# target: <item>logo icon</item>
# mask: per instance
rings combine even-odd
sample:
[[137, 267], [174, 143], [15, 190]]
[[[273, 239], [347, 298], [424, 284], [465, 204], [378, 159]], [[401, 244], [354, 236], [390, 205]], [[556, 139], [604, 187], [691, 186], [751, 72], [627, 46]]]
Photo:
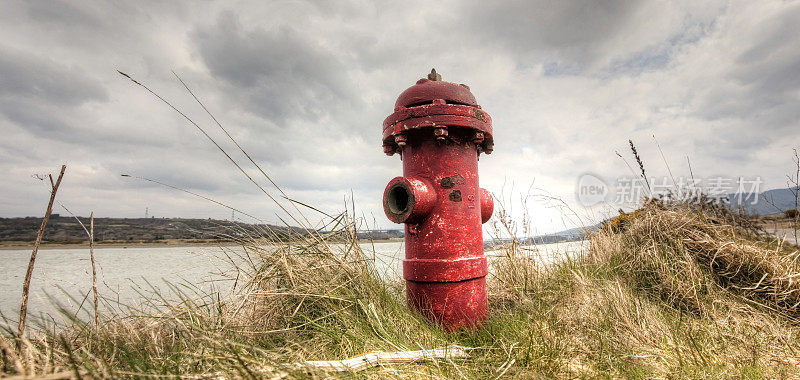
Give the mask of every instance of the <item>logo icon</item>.
[[576, 196], [579, 203], [584, 206], [589, 207], [605, 201], [610, 189], [601, 178], [591, 174], [584, 174], [578, 180]]

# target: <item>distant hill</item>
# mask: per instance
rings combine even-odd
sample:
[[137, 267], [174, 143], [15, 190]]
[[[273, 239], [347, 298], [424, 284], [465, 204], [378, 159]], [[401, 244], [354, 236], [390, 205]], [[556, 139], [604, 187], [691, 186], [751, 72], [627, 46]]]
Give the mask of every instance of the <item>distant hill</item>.
[[749, 195], [743, 194], [729, 194], [730, 206], [734, 209], [742, 208], [746, 212], [751, 214], [764, 215], [779, 213], [795, 208], [795, 199], [792, 193], [792, 188], [777, 189], [769, 190], [759, 194], [753, 194]]
[[540, 235], [523, 239], [522, 238], [521, 243], [526, 245], [539, 244], [543, 244], [574, 241], [583, 240], [588, 237], [588, 233], [593, 232], [598, 230], [600, 224], [591, 226], [573, 228], [552, 233]]
[[404, 231], [400, 229], [385, 229], [383, 230], [362, 230], [358, 231], [357, 236], [360, 239], [374, 240], [393, 239], [404, 238]]
[[[746, 212], [750, 214], [761, 215], [767, 215], [781, 213], [787, 210], [795, 208], [795, 198], [791, 188], [769, 190], [758, 194], [728, 194], [729, 204], [731, 208], [737, 210], [741, 207]], [[523, 244], [542, 244], [569, 241], [581, 240], [587, 238], [587, 232], [597, 231], [600, 225], [598, 225], [574, 228], [547, 234], [527, 238], [522, 241]]]
[[[295, 236], [306, 234], [305, 230], [295, 227], [288, 227], [263, 224], [251, 224], [226, 220], [171, 218], [95, 218], [95, 240], [99, 242], [151, 242], [171, 240], [214, 240], [231, 241], [250, 237], [282, 240], [291, 235]], [[73, 217], [53, 214], [46, 228], [43, 241], [51, 243], [86, 243], [87, 234]], [[35, 217], [23, 217], [21, 218], [0, 218], [0, 241], [33, 242], [43, 218]], [[358, 238], [377, 240], [400, 238], [404, 237], [403, 230], [386, 229], [388, 230], [363, 230], [358, 232]], [[88, 228], [89, 220], [85, 217], [79, 218]]]
[[[203, 239], [234, 240], [250, 236], [270, 238], [280, 240], [294, 233], [304, 233], [303, 229], [261, 224], [250, 224], [225, 220], [169, 218], [94, 218], [95, 241], [132, 242], [147, 242], [178, 239], [183, 240]], [[47, 242], [70, 243], [86, 243], [87, 235], [74, 218], [53, 214], [46, 228], [43, 240]], [[30, 242], [34, 240], [43, 218], [35, 217], [25, 217], [23, 218], [0, 218], [0, 241], [11, 241]], [[89, 220], [85, 217], [79, 217], [88, 228]]]

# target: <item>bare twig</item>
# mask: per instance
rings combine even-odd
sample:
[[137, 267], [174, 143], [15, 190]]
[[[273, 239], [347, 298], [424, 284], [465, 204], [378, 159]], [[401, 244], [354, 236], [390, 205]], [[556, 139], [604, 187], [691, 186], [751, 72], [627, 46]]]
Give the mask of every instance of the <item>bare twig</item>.
[[75, 219], [85, 232], [89, 240], [90, 257], [92, 268], [92, 274], [94, 309], [95, 328], [99, 327], [98, 299], [97, 280], [96, 265], [93, 250], [94, 235], [93, 222], [93, 211], [90, 215], [90, 226], [88, 229], [80, 219], [69, 209], [65, 205], [58, 201], [55, 201]]
[[58, 188], [61, 182], [66, 169], [66, 165], [62, 165], [58, 178], [54, 183], [50, 175], [51, 187], [51, 194], [46, 212], [40, 227], [38, 231], [23, 284], [17, 339], [17, 348], [21, 351], [21, 346], [24, 336], [25, 330], [30, 284], [34, 268], [36, 257], [39, 247], [45, 231], [46, 226], [51, 215], [53, 206]]
[[795, 213], [794, 211], [793, 229], [795, 244], [799, 244], [798, 239], [798, 222], [800, 222], [800, 158], [797, 149], [793, 149], [794, 156], [793, 159], [795, 166], [795, 170], [794, 177], [788, 175], [788, 182], [791, 192], [794, 197], [794, 205]]
[[99, 328], [98, 298], [97, 277], [95, 258], [93, 250], [94, 234], [94, 216], [92, 211], [90, 215], [89, 242], [90, 257], [92, 269], [92, 281], [93, 295], [94, 315], [95, 329]]

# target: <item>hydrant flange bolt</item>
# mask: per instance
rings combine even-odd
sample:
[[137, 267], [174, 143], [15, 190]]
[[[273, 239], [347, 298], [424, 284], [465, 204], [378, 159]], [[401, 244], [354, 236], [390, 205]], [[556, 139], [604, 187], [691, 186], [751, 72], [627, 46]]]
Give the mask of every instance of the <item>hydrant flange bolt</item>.
[[405, 146], [406, 144], [407, 139], [406, 138], [404, 135], [396, 135], [394, 139], [395, 143], [396, 144], [401, 148]]
[[484, 139], [484, 133], [482, 132], [475, 132], [475, 137], [474, 135], [473, 142], [477, 145], [479, 145], [483, 143]]
[[448, 130], [444, 127], [438, 127], [434, 129], [434, 135], [438, 141], [444, 141], [448, 135]]

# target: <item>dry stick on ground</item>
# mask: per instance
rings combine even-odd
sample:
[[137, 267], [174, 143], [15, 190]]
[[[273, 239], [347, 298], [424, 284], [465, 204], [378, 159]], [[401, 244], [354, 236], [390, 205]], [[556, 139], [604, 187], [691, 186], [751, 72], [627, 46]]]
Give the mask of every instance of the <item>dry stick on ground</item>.
[[298, 368], [314, 368], [334, 372], [351, 371], [355, 372], [378, 366], [407, 363], [412, 363], [430, 360], [441, 359], [465, 358], [469, 356], [467, 352], [469, 348], [453, 345], [448, 347], [427, 350], [411, 351], [389, 352], [376, 351], [356, 357], [344, 360], [320, 361], [308, 361], [296, 363], [293, 365]]
[[66, 165], [62, 165], [59, 176], [54, 183], [50, 174], [51, 189], [51, 193], [47, 209], [41, 225], [38, 231], [24, 281], [23, 288], [20, 311], [17, 339], [17, 348], [20, 352], [25, 331], [29, 290], [37, 253], [46, 228], [47, 223], [50, 217], [58, 188], [61, 182], [66, 169]]
[[[304, 361], [287, 364], [277, 367], [258, 367], [247, 370], [254, 372], [250, 375], [271, 375], [271, 379], [282, 379], [291, 375], [284, 370], [310, 370], [314, 369], [325, 372], [359, 372], [373, 367], [415, 363], [438, 360], [467, 359], [471, 348], [454, 345], [446, 347], [427, 350], [391, 352], [374, 351], [351, 359], [324, 361]], [[82, 373], [75, 369], [71, 371], [63, 371], [38, 378], [52, 380], [71, 379]], [[215, 372], [196, 375], [183, 374], [182, 378], [225, 378], [226, 372]], [[29, 379], [29, 377], [20, 376], [5, 378], [9, 380], [18, 380]], [[136, 375], [144, 375], [136, 373], [118, 371], [117, 374]]]

